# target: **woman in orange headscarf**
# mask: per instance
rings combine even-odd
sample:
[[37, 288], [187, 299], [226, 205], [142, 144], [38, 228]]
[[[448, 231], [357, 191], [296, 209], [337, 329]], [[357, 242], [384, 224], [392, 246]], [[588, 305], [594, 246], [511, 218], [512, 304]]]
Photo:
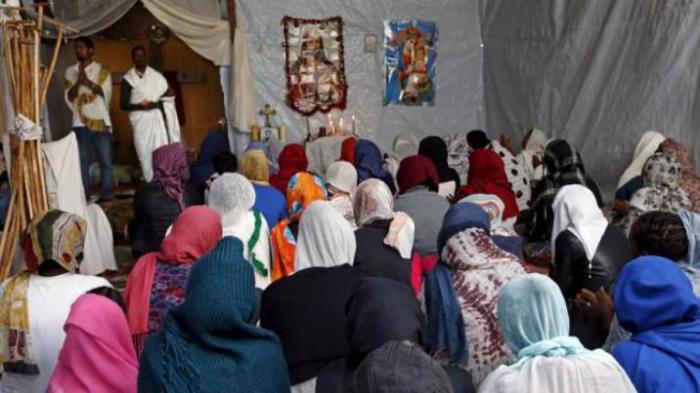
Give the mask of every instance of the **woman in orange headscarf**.
[[271, 241], [273, 252], [272, 281], [290, 275], [294, 272], [295, 262], [296, 240], [298, 233], [300, 220], [304, 209], [313, 202], [317, 200], [324, 200], [328, 198], [327, 191], [321, 178], [308, 172], [300, 172], [290, 178], [287, 189], [287, 205], [289, 212], [289, 217], [276, 225], [271, 232]]

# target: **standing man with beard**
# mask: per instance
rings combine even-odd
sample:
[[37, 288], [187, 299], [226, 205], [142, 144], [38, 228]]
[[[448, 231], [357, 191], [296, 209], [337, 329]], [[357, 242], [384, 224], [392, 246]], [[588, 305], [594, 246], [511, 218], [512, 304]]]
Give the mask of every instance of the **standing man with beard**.
[[111, 71], [93, 59], [95, 44], [89, 37], [80, 37], [75, 40], [75, 52], [78, 63], [66, 69], [65, 75], [66, 89], [65, 96], [67, 104], [73, 113], [72, 128], [78, 140], [82, 178], [86, 197], [90, 199], [90, 185], [89, 170], [91, 162], [91, 148], [95, 151], [100, 166], [101, 190], [101, 200], [108, 200], [113, 199], [113, 190], [114, 186], [112, 170], [112, 126], [109, 111], [112, 89]]
[[148, 58], [146, 49], [141, 46], [137, 46], [132, 49], [132, 58], [134, 65], [124, 76], [121, 83], [120, 106], [122, 110], [128, 111], [133, 130], [133, 139], [145, 182], [150, 182], [153, 178], [152, 154], [157, 148], [180, 140], [180, 127], [175, 106], [175, 95], [164, 76], [148, 65]]

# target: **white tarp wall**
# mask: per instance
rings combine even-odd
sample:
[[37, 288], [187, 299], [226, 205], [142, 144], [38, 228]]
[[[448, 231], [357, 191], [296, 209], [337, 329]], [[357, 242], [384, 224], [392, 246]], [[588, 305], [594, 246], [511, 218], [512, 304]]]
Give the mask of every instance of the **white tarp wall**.
[[[696, 158], [700, 156], [700, 86], [700, 0], [385, 0], [239, 0], [238, 18], [248, 40], [255, 75], [259, 106], [270, 102], [281, 114], [275, 119], [290, 127], [292, 141], [302, 139], [306, 129], [301, 116], [288, 109], [284, 103], [286, 91], [283, 57], [281, 20], [284, 15], [307, 18], [319, 18], [341, 15], [345, 22], [346, 74], [349, 84], [348, 114], [358, 114], [364, 136], [372, 137], [387, 149], [396, 134], [409, 130], [420, 137], [431, 134], [445, 135], [485, 126], [493, 138], [503, 132], [514, 137], [514, 146], [527, 129], [537, 126], [556, 136], [571, 140], [582, 152], [588, 170], [610, 197], [617, 179], [627, 163], [641, 134], [646, 130], [655, 129], [684, 142], [693, 149]], [[382, 106], [383, 70], [382, 26], [385, 19], [420, 19], [436, 21], [439, 29], [436, 107]], [[376, 34], [379, 43], [376, 54], [364, 54], [364, 34]], [[315, 125], [324, 121], [317, 115]]]
[[580, 149], [588, 170], [607, 192], [609, 200], [618, 177], [630, 159], [635, 146], [644, 130], [656, 130], [681, 141], [693, 150], [696, 158], [700, 156], [700, 100], [699, 94], [700, 60], [700, 0], [490, 0], [483, 2], [484, 86], [488, 128], [493, 133], [501, 130], [519, 136], [534, 125], [573, 142]]
[[[301, 115], [289, 109], [284, 102], [286, 96], [282, 20], [284, 16], [314, 19], [342, 16], [344, 22], [345, 67], [348, 84], [348, 106], [345, 112], [347, 125], [352, 113], [358, 116], [358, 130], [361, 136], [372, 138], [385, 148], [390, 147], [394, 137], [401, 132], [412, 132], [420, 137], [433, 134], [446, 135], [485, 125], [482, 84], [482, 62], [477, 3], [473, 0], [444, 0], [436, 1], [414, 0], [238, 0], [238, 21], [247, 38], [255, 77], [258, 107], [268, 103], [277, 109], [278, 114], [272, 121], [288, 126], [291, 141], [302, 141], [306, 134], [306, 124]], [[384, 75], [383, 20], [419, 19], [437, 22], [439, 37], [437, 47], [437, 91], [435, 107], [383, 106]], [[377, 51], [370, 54], [364, 52], [365, 34], [374, 34], [377, 38]], [[324, 115], [317, 114], [312, 120], [312, 129], [326, 123]]]

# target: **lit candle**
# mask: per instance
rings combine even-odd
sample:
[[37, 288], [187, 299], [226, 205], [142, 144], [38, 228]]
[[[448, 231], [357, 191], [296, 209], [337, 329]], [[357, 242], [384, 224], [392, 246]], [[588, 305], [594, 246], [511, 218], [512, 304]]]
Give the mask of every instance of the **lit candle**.
[[356, 116], [354, 115], [352, 115], [352, 135], [356, 135]]
[[328, 113], [327, 118], [328, 121], [327, 128], [329, 131], [333, 130], [333, 122], [332, 118], [331, 113]]
[[339, 122], [339, 129], [337, 133], [338, 134], [342, 135], [344, 132], [344, 120], [342, 117]]

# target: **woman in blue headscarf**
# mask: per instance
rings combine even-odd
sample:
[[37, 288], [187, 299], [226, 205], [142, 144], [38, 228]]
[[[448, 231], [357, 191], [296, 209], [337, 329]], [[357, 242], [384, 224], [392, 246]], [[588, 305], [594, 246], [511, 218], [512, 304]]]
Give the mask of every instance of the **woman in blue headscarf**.
[[692, 284], [677, 264], [665, 258], [653, 256], [644, 256], [636, 259], [625, 266], [618, 278], [613, 293], [616, 315], [621, 326], [632, 333], [632, 337], [616, 348], [613, 355], [625, 370], [640, 393], [682, 392], [700, 392], [700, 301], [693, 291]]
[[358, 184], [370, 178], [376, 178], [381, 180], [387, 184], [394, 195], [396, 192], [396, 186], [393, 177], [384, 167], [384, 160], [380, 149], [375, 143], [361, 138], [357, 143], [355, 149], [354, 163], [358, 174]]
[[197, 162], [190, 165], [191, 183], [200, 190], [204, 190], [204, 184], [207, 179], [216, 172], [214, 165], [214, 157], [223, 153], [230, 152], [228, 137], [227, 133], [220, 129], [209, 133], [202, 142], [197, 160]]
[[610, 355], [601, 350], [588, 351], [576, 337], [569, 336], [569, 319], [566, 303], [560, 290], [556, 283], [544, 275], [533, 273], [513, 279], [501, 289], [498, 301], [498, 323], [508, 346], [518, 359], [513, 365], [501, 366], [486, 379], [479, 390], [480, 393], [503, 393], [526, 392], [551, 393], [559, 392], [574, 393], [634, 393], [635, 389], [623, 370]]
[[144, 392], [218, 392], [224, 389], [228, 392], [253, 392], [278, 393], [290, 391], [288, 374], [280, 342], [273, 332], [255, 326], [254, 318], [256, 307], [255, 281], [252, 268], [243, 256], [243, 246], [240, 240], [225, 236], [211, 253], [200, 259], [192, 269], [188, 282], [185, 302], [171, 312], [164, 323], [163, 330], [147, 340], [141, 361], [138, 379], [138, 390]]

